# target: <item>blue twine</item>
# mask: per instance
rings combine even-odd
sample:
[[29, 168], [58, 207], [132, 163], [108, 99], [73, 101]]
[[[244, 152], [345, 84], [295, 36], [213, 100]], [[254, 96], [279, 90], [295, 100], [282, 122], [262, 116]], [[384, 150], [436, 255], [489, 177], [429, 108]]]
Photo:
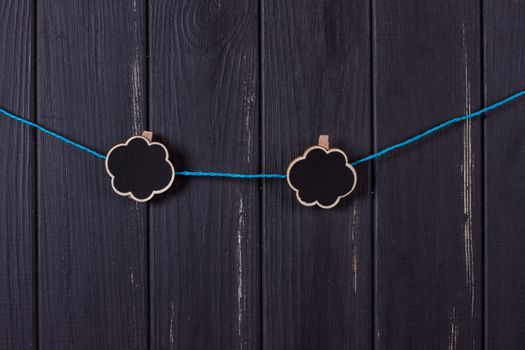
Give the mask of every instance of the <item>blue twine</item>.
[[439, 130], [456, 123], [479, 116], [485, 113], [495, 109], [504, 105], [524, 95], [525, 95], [525, 90], [524, 90], [480, 110], [470, 114], [454, 118], [444, 122], [425, 131], [417, 135], [399, 143], [393, 145], [385, 148], [380, 151], [375, 153], [353, 162], [352, 165], [354, 166], [359, 164], [379, 157], [388, 153], [392, 151], [406, 146], [417, 141], [422, 138], [438, 131]]
[[[383, 149], [377, 152], [365, 157], [351, 163], [354, 166], [379, 157], [400, 148], [405, 147], [427, 136], [453, 124], [469, 119], [477, 117], [485, 113], [498, 108], [508, 103], [525, 95], [525, 89], [502, 100], [470, 114], [454, 118], [437, 125], [429, 129], [406, 140]], [[105, 159], [106, 156], [76, 142], [68, 138], [58, 134], [42, 126], [0, 108], [0, 112], [6, 116], [22, 123], [33, 127], [43, 132], [75, 147], [91, 154], [101, 159]], [[237, 178], [244, 179], [267, 178], [276, 178], [283, 179], [287, 177], [285, 174], [248, 174], [232, 173], [212, 172], [190, 171], [181, 171], [176, 173], [177, 175], [188, 176], [215, 177]]]
[[267, 178], [286, 178], [287, 176], [283, 174], [246, 174], [232, 173], [210, 172], [206, 172], [196, 171], [198, 172], [190, 171], [182, 171], [180, 172], [176, 172], [176, 175], [189, 176], [212, 177], [218, 177], [237, 178], [244, 179]]
[[7, 111], [0, 107], [0, 112], [6, 116], [10, 118], [35, 128], [60, 140], [77, 148], [87, 152], [99, 158], [104, 159], [106, 158], [105, 155], [99, 153], [70, 139], [56, 133], [42, 126], [21, 117], [15, 115]]

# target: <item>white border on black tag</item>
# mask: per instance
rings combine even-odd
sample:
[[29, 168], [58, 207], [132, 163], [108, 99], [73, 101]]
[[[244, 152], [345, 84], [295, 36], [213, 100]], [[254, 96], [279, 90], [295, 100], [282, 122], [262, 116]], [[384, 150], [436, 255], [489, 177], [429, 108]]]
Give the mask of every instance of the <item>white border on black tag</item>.
[[[175, 177], [175, 169], [173, 165], [169, 159], [169, 153], [166, 147], [162, 144], [158, 142], [150, 142], [146, 137], [140, 136], [133, 136], [123, 143], [115, 145], [110, 149], [106, 155], [105, 164], [106, 171], [111, 178], [111, 185], [113, 189], [118, 195], [128, 197], [138, 202], [146, 202], [152, 199], [154, 195], [160, 194], [166, 192], [172, 185], [174, 181]], [[159, 145], [164, 149], [166, 156], [165, 160], [170, 166], [172, 171], [172, 175], [169, 184], [160, 190], [153, 191], [151, 195], [145, 199], [141, 199], [137, 198], [130, 192], [121, 192], [116, 189], [114, 185], [114, 177], [109, 170], [108, 166], [108, 162], [111, 152], [117, 148], [128, 145], [130, 141], [138, 138], [142, 139], [147, 142], [148, 146], [155, 145]]]
[[[303, 205], [309, 207], [317, 205], [321, 208], [325, 209], [329, 209], [335, 207], [339, 203], [341, 198], [343, 198], [347, 196], [354, 191], [357, 184], [357, 174], [354, 167], [348, 162], [348, 158], [342, 150], [335, 148], [325, 149], [327, 148], [320, 146], [316, 145], [308, 148], [304, 151], [303, 156], [298, 157], [293, 160], [289, 165], [287, 169], [287, 182], [291, 189], [295, 192], [297, 200]], [[289, 175], [292, 168], [296, 163], [305, 159], [310, 151], [315, 149], [321, 149], [327, 154], [336, 152], [342, 154], [345, 160], [345, 166], [351, 170], [354, 176], [354, 183], [351, 189], [346, 193], [338, 197], [336, 201], [330, 206], [325, 206], [321, 204], [317, 201], [310, 203], [305, 202], [300, 198], [299, 194], [299, 190], [292, 185], [290, 181]]]

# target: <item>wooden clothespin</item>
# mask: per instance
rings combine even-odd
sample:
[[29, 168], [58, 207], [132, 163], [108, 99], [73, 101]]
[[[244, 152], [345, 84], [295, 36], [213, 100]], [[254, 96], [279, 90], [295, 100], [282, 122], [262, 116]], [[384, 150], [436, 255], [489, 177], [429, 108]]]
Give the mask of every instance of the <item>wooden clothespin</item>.
[[318, 145], [326, 149], [327, 151], [329, 148], [329, 136], [327, 135], [320, 135], [319, 138]]
[[143, 131], [142, 133], [142, 137], [146, 138], [150, 143], [152, 142], [153, 134], [151, 131]]

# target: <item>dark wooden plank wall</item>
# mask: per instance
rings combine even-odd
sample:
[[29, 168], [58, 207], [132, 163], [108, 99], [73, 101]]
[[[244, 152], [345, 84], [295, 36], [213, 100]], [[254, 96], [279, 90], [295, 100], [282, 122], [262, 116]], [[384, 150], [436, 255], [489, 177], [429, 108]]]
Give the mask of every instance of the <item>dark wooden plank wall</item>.
[[[142, 349], [147, 346], [148, 320], [147, 216], [146, 206], [137, 204], [111, 193], [103, 161], [85, 152], [78, 152], [66, 144], [38, 133], [38, 181], [38, 256], [39, 344], [41, 349]], [[141, 3], [70, 0], [38, 1], [36, 16], [37, 28], [37, 121], [89, 146], [103, 150], [144, 129], [145, 44], [144, 7]]]
[[[29, 349], [34, 348], [37, 329], [34, 322], [37, 311], [35, 303], [35, 239], [35, 152], [34, 131], [6, 120], [0, 120], [0, 204], [0, 260], [0, 349]], [[0, 83], [0, 106], [28, 116], [34, 121], [35, 92], [34, 20], [34, 10], [31, 0], [0, 1]]]
[[[263, 188], [263, 311], [264, 323], [263, 348], [270, 349], [370, 348], [372, 341], [372, 249], [370, 165], [364, 165], [358, 168], [358, 189], [352, 198], [333, 210], [321, 210], [300, 206], [286, 184], [267, 180]], [[354, 159], [371, 152], [371, 114], [369, 5], [365, 2], [347, 1], [278, 1], [266, 0], [262, 7], [262, 90], [263, 170], [268, 173], [287, 169], [290, 160], [302, 154], [307, 147], [317, 143], [320, 134], [331, 134], [331, 145], [348, 151], [348, 156]]]
[[[488, 349], [515, 349], [524, 348], [525, 342], [525, 276], [522, 269], [525, 264], [525, 222], [523, 218], [523, 209], [525, 205], [525, 183], [521, 181], [525, 162], [525, 124], [523, 120], [525, 109], [525, 101], [519, 101], [498, 113], [490, 113], [485, 125], [485, 218], [486, 222], [485, 259], [485, 336]], [[485, 91], [486, 101], [493, 101], [505, 97], [507, 91], [523, 90], [525, 78], [525, 39], [522, 34], [525, 30], [525, 9], [521, 3], [507, 0], [484, 0], [484, 19]]]
[[[375, 292], [376, 346], [380, 349], [453, 349], [480, 348], [482, 344], [482, 205], [481, 120], [466, 122], [407, 149], [377, 161], [375, 172], [375, 241], [376, 281]], [[467, 114], [481, 108], [480, 7], [477, 1], [458, 2], [454, 0], [413, 2], [409, 3], [398, 0], [374, 0], [374, 91], [375, 143], [377, 148], [382, 148], [439, 123], [451, 115]]]
[[[521, 270], [525, 245], [521, 216], [525, 190], [521, 181], [524, 131], [519, 117], [525, 102], [517, 102], [484, 119], [458, 125], [408, 149], [358, 167], [359, 184], [356, 193], [335, 210], [325, 211], [300, 206], [282, 180], [252, 181], [177, 177], [174, 189], [145, 206], [112, 194], [101, 160], [4, 118], [0, 120], [0, 305], [0, 349], [186, 349], [190, 348], [309, 349], [518, 349], [524, 347], [525, 284]], [[522, 88], [525, 9], [513, 0], [440, 1], [409, 2], [380, 0], [362, 1], [190, 1], [140, 0], [114, 2], [70, 0], [0, 1], [0, 106], [36, 121], [102, 152], [131, 135], [149, 129], [171, 149], [177, 169], [241, 172], [284, 172], [289, 161], [317, 141], [319, 134], [330, 133], [332, 146], [343, 148], [353, 160], [424, 129], [452, 115], [466, 114]]]
[[[202, 178], [177, 177], [175, 181], [175, 189], [158, 201], [152, 202], [150, 220], [152, 285], [151, 294], [151, 349], [223, 348], [257, 348], [260, 341], [260, 253], [259, 189], [257, 182]], [[172, 1], [151, 0], [149, 4], [150, 70], [150, 126], [174, 152], [175, 168], [183, 169], [255, 173], [259, 170], [259, 96], [258, 8], [256, 2], [235, 0], [226, 2]]]

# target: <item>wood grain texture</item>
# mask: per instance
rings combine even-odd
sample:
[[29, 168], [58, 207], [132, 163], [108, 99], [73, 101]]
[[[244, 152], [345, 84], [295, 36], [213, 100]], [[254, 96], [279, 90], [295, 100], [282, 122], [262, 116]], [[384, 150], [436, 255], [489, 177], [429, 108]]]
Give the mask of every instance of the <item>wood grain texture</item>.
[[[515, 101], [482, 119], [455, 125], [410, 147], [357, 167], [357, 189], [332, 210], [300, 206], [285, 180], [240, 180], [176, 177], [173, 187], [146, 206], [114, 194], [102, 160], [0, 115], [0, 349], [521, 349], [525, 341], [525, 281], [523, 273], [525, 187], [522, 183], [525, 153], [524, 101]], [[284, 173], [289, 163], [324, 134], [330, 135], [330, 145], [344, 150], [352, 161], [455, 116], [471, 112], [525, 88], [525, 9], [515, 0], [430, 1], [272, 0], [171, 1], [167, 0], [94, 1], [60, 0], [4, 0], [0, 4], [0, 106], [102, 152], [144, 130], [153, 130], [153, 140], [166, 143], [176, 170]]]
[[[485, 280], [486, 301], [485, 316], [486, 349], [522, 349], [525, 343], [525, 280], [523, 270], [525, 263], [525, 223], [523, 219], [523, 209], [525, 205], [525, 184], [523, 180], [525, 165], [525, 124], [524, 120], [525, 102], [522, 100], [505, 107], [500, 111], [488, 114], [485, 124], [485, 217], [486, 221]], [[485, 67], [486, 105], [525, 88], [525, 39], [522, 34], [525, 30], [525, 10], [520, 2], [506, 0], [484, 0]]]
[[[0, 205], [0, 349], [36, 349], [34, 341], [36, 329], [33, 319], [36, 314], [36, 306], [34, 302], [34, 236], [35, 228], [34, 209], [35, 205], [34, 166], [35, 162], [34, 131], [2, 116], [0, 116]], [[0, 66], [0, 105], [14, 113], [30, 116], [34, 116], [34, 78], [33, 3], [29, 0], [10, 0], [0, 2]]]
[[[372, 274], [371, 255], [371, 191], [368, 165], [358, 167], [357, 189], [336, 208], [328, 210], [305, 207], [298, 203], [293, 192], [284, 181], [265, 181], [263, 201], [263, 304], [264, 324], [263, 345], [264, 349], [366, 349], [372, 346], [371, 289]], [[331, 146], [344, 150], [351, 160], [366, 155], [371, 151], [370, 49], [369, 8], [366, 2], [346, 1], [278, 1], [262, 0], [262, 89], [263, 171], [268, 172], [284, 172], [291, 160], [302, 154], [307, 147], [317, 144], [319, 134], [329, 134]]]
[[[40, 348], [45, 349], [143, 349], [147, 347], [147, 227], [145, 206], [114, 194], [102, 160], [42, 134], [38, 134], [38, 182], [39, 310]], [[144, 4], [137, 1], [45, 1], [38, 1], [37, 15], [38, 109], [38, 122], [104, 153], [113, 145], [144, 129], [144, 85], [145, 69]]]
[[[201, 178], [186, 178], [177, 176], [170, 194], [151, 205], [151, 229], [152, 309], [151, 349], [257, 349], [260, 344], [260, 290], [259, 191], [257, 181]], [[224, 171], [253, 173], [258, 171], [259, 156], [258, 71], [258, 2], [235, 0], [211, 2], [150, 0], [150, 126], [173, 152], [176, 170]]]
[[[482, 346], [482, 245], [481, 122], [477, 120], [452, 127], [410, 147], [377, 160], [375, 173], [376, 191], [375, 215], [376, 277], [375, 291], [376, 347], [382, 349], [478, 349]], [[378, 149], [391, 145], [449, 118], [474, 111], [480, 107], [481, 76], [479, 1], [408, 2], [396, 0], [374, 0], [374, 72], [375, 142]]]

